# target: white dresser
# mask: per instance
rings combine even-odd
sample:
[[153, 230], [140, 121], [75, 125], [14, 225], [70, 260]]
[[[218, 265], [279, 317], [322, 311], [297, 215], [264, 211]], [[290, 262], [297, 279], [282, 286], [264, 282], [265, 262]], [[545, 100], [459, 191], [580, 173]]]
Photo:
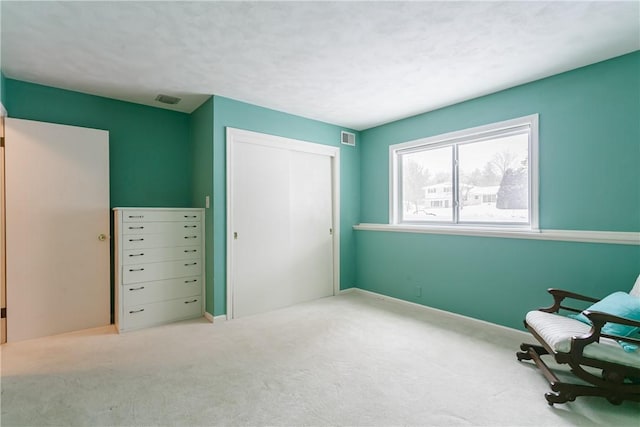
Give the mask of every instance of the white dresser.
[[204, 309], [204, 209], [170, 208], [114, 208], [115, 260], [115, 321], [118, 331], [122, 332], [174, 321], [203, 316]]

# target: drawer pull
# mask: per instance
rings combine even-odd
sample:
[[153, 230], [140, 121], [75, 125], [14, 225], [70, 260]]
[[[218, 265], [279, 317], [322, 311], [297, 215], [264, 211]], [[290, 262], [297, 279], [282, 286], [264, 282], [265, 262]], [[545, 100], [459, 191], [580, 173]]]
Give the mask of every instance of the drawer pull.
[[137, 254], [129, 254], [129, 257], [144, 256], [144, 253], [139, 253]]
[[195, 299], [190, 301], [186, 301], [183, 303], [187, 304], [199, 302], [197, 301], [199, 300]]
[[144, 311], [144, 307], [143, 309], [135, 310], [130, 310], [129, 313], [132, 314], [139, 313]]
[[127, 217], [131, 219], [136, 218], [140, 218], [140, 219], [144, 218], [144, 215], [130, 215]]
[[144, 238], [140, 238], [136, 239], [129, 239], [130, 242], [143, 241], [144, 241]]
[[191, 249], [193, 250], [184, 250], [184, 253], [194, 253], [198, 251], [195, 249]]
[[144, 229], [144, 226], [138, 226], [134, 227], [132, 226], [127, 227], [131, 230], [140, 229]]
[[141, 290], [145, 288], [144, 286], [139, 286], [141, 287], [134, 288], [130, 288], [129, 291], [134, 291]]
[[196, 236], [186, 236], [183, 238], [188, 239], [194, 239], [198, 237]]
[[197, 218], [197, 216], [195, 215], [184, 215], [184, 218]]
[[194, 225], [184, 225], [184, 228], [195, 228], [198, 226]]
[[139, 268], [137, 269], [129, 269], [130, 272], [144, 271], [144, 268]]
[[194, 263], [185, 263], [184, 266], [190, 266], [197, 265], [197, 262], [192, 262]]
[[197, 282], [197, 279], [194, 279], [190, 280], [185, 280], [184, 283], [192, 283]]

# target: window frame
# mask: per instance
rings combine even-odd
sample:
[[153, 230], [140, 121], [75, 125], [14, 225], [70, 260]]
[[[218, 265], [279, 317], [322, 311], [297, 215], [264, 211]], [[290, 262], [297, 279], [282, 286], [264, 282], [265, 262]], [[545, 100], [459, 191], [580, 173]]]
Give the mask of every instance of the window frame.
[[[407, 225], [412, 227], [464, 229], [483, 230], [508, 230], [539, 231], [539, 146], [538, 135], [539, 114], [530, 115], [503, 121], [400, 143], [389, 146], [389, 224], [399, 226]], [[524, 223], [490, 222], [460, 222], [457, 202], [459, 197], [458, 179], [458, 165], [453, 162], [452, 178], [453, 204], [453, 217], [451, 222], [419, 221], [412, 221], [400, 220], [399, 206], [402, 201], [400, 181], [402, 155], [427, 149], [446, 147], [453, 147], [452, 151], [457, 153], [457, 146], [520, 133], [524, 130], [528, 132], [528, 167], [529, 199], [528, 222]]]

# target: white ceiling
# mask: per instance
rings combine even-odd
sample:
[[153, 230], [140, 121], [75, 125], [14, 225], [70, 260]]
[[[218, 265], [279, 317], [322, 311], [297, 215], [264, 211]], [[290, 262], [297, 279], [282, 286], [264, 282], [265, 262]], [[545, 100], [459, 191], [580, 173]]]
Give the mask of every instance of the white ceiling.
[[640, 2], [253, 2], [1, 2], [1, 67], [6, 77], [154, 106], [164, 106], [153, 99], [160, 93], [183, 98], [173, 109], [190, 113], [212, 93], [286, 112], [360, 130], [521, 84], [640, 49]]

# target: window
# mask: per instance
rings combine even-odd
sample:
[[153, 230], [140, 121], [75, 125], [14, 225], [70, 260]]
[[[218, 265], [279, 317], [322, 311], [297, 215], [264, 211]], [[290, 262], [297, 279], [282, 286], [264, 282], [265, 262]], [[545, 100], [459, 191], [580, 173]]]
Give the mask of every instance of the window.
[[537, 161], [538, 157], [538, 114], [507, 121], [390, 146], [391, 182], [390, 216], [392, 224], [450, 225], [454, 226], [515, 228], [536, 230], [538, 226], [538, 185]]

